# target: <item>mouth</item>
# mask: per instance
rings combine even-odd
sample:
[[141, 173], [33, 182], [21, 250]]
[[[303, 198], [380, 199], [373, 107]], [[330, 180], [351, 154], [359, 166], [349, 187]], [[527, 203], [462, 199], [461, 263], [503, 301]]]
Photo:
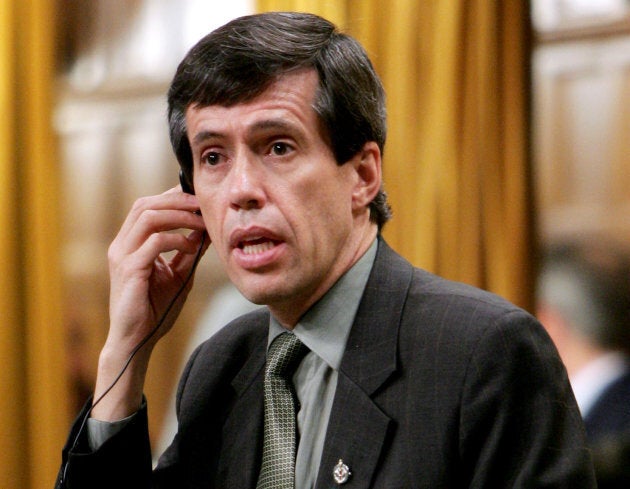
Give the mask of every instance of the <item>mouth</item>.
[[239, 265], [247, 269], [258, 269], [269, 266], [279, 259], [284, 248], [284, 240], [275, 233], [266, 228], [256, 226], [245, 229], [239, 229], [232, 233], [230, 240], [230, 247], [235, 254], [233, 255]]
[[279, 244], [279, 241], [274, 240], [267, 238], [258, 238], [239, 242], [237, 247], [246, 255], [255, 255], [264, 253], [272, 249]]

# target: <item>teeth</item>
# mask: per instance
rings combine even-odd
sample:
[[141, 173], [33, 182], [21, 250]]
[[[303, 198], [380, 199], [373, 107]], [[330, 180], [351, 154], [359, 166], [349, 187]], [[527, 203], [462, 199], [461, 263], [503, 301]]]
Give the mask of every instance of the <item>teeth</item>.
[[262, 253], [271, 249], [274, 245], [272, 241], [267, 241], [263, 243], [244, 245], [243, 250], [244, 254], [249, 255], [257, 254]]

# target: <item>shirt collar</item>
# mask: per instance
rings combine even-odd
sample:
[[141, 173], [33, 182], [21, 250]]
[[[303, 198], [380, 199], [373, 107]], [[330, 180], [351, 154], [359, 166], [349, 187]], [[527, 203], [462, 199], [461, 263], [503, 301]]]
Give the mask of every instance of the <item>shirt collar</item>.
[[[332, 369], [339, 370], [348, 337], [376, 255], [378, 240], [375, 239], [364, 255], [335, 283], [323, 297], [306, 312], [293, 329], [293, 333], [313, 352], [325, 361]], [[268, 345], [280, 334], [287, 331], [271, 315]]]

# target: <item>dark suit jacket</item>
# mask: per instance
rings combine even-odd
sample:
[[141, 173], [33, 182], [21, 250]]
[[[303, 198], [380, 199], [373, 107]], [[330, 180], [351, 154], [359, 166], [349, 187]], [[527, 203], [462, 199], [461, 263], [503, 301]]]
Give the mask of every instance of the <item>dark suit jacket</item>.
[[[591, 458], [585, 447], [583, 426], [563, 367], [555, 349], [540, 325], [528, 314], [496, 296], [464, 285], [450, 282], [413, 267], [394, 252], [381, 239], [375, 263], [355, 319], [340, 370], [316, 488], [335, 488], [333, 468], [341, 458], [352, 472], [346, 488], [594, 488]], [[258, 311], [238, 319], [196, 350], [182, 376], [177, 399], [179, 433], [154, 470], [152, 488], [254, 488], [259, 468], [262, 438], [263, 378], [269, 315], [267, 311]], [[69, 458], [65, 488], [149, 488], [151, 475], [145, 411], [141, 411], [133, 422], [94, 453], [88, 453], [77, 421], [63, 456]], [[78, 444], [69, 449], [78, 433]]]
[[630, 370], [606, 388], [589, 411], [584, 420], [588, 443], [592, 450], [599, 489], [626, 489], [630, 487]]
[[604, 390], [584, 419], [587, 435], [589, 442], [594, 443], [605, 437], [625, 432], [630, 433], [630, 370]]

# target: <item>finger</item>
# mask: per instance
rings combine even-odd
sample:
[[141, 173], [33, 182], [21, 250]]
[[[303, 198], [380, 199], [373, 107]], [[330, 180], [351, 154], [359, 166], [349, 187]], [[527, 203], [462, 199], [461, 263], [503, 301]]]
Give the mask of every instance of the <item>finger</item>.
[[153, 270], [155, 264], [162, 254], [176, 251], [178, 255], [191, 255], [193, 260], [199, 248], [198, 244], [179, 233], [158, 233], [150, 236], [135, 252], [125, 255], [123, 259], [116, 265], [119, 270], [118, 274], [121, 274], [129, 279], [134, 275], [141, 280], [145, 280], [149, 278]]
[[205, 227], [203, 230], [193, 230], [187, 235], [187, 239], [193, 242], [197, 245], [203, 245], [206, 250], [211, 244], [211, 239]]
[[192, 267], [195, 266], [197, 260], [203, 256], [211, 244], [211, 240], [205, 231], [193, 231], [185, 238], [193, 245], [194, 253], [187, 253], [179, 252], [173, 256], [169, 264], [173, 271], [178, 274], [183, 278], [188, 275]]
[[136, 200], [121, 227], [119, 233], [120, 236], [124, 237], [133, 229], [139, 218], [147, 211], [158, 210], [179, 210], [194, 213], [199, 210], [198, 202], [196, 197], [192, 195], [183, 193], [172, 188], [161, 194], [152, 196], [142, 197]]
[[172, 210], [173, 209], [164, 210], [146, 209], [136, 219], [132, 226], [127, 229], [121, 231], [115, 240], [115, 246], [122, 253], [132, 253], [138, 248], [153, 234], [165, 232], [172, 232], [180, 229], [205, 230], [205, 225], [203, 219], [200, 215], [188, 211]]
[[177, 185], [169, 189], [162, 193], [164, 194], [181, 192], [181, 186], [179, 185]]
[[156, 233], [176, 231], [180, 229], [205, 230], [205, 225], [202, 217], [196, 214], [186, 211], [169, 210], [148, 210], [144, 212], [139, 217], [136, 225], [130, 231], [127, 240], [130, 251], [138, 247], [151, 235]]

